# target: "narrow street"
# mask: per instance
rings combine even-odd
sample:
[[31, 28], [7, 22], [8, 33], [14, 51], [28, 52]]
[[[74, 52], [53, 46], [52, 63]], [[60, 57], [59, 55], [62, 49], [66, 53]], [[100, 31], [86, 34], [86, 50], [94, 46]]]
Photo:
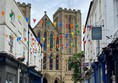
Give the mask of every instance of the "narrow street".
[[118, 0], [53, 0], [47, 1], [49, 0], [0, 0], [0, 42], [1, 40], [0, 47], [0, 83], [118, 83], [118, 24]]

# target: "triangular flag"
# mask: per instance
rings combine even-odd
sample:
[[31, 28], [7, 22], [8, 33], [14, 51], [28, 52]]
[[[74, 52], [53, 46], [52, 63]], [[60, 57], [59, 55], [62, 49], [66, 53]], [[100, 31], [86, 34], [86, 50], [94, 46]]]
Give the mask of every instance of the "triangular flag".
[[23, 44], [24, 42], [24, 40], [20, 40], [22, 41]]
[[45, 39], [46, 38], [43, 38], [43, 42]]
[[70, 44], [66, 44], [66, 47], [70, 46], [68, 45]]
[[20, 41], [21, 39], [21, 37], [17, 37], [17, 41]]
[[13, 13], [8, 14], [10, 15], [11, 18], [13, 15]]
[[68, 28], [68, 24], [66, 24], [66, 28]]
[[86, 44], [86, 40], [85, 39], [84, 44]]
[[34, 24], [36, 21], [36, 19], [33, 19]]
[[71, 32], [72, 36], [74, 35], [74, 32]]
[[33, 45], [36, 43], [32, 42], [32, 46]]
[[29, 20], [28, 16], [27, 18], [26, 16], [26, 22], [30, 21]]
[[71, 43], [71, 47], [73, 44], [74, 43]]
[[59, 44], [56, 44], [56, 47], [59, 47]]
[[54, 40], [58, 39], [57, 38], [57, 36], [54, 36]]
[[37, 41], [40, 42], [40, 38], [37, 38]]
[[38, 23], [43, 24], [43, 20], [39, 20], [41, 21]]
[[24, 37], [24, 41], [26, 41], [26, 37]]
[[62, 28], [62, 22], [59, 23], [60, 28]]
[[80, 33], [79, 29], [77, 32], [78, 33]]
[[47, 47], [49, 47], [49, 44], [47, 44]]
[[60, 34], [60, 38], [63, 38], [62, 34], [61, 36]]
[[48, 21], [46, 22], [47, 26], [50, 26], [50, 21]]
[[32, 38], [32, 41], [34, 41], [34, 38]]
[[76, 24], [76, 28], [80, 27], [78, 26], [80, 25]]
[[16, 39], [16, 36], [13, 36], [13, 39]]
[[69, 34], [66, 34], [66, 38], [67, 38]]
[[44, 44], [42, 44], [42, 47], [44, 47]]
[[5, 14], [5, 12], [3, 11], [1, 11], [1, 15], [4, 16]]
[[22, 19], [21, 18], [21, 16], [18, 16], [18, 20]]
[[56, 22], [53, 22], [54, 26], [55, 28], [56, 26]]
[[8, 37], [8, 34], [5, 34], [6, 38]]
[[70, 26], [72, 29], [74, 25], [72, 24], [70, 24]]

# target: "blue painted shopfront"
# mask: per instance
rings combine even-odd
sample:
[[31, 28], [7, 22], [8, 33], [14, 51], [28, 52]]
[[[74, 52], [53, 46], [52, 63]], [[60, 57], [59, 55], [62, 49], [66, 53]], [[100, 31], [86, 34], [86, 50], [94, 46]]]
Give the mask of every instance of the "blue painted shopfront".
[[42, 77], [36, 70], [29, 68], [28, 70], [29, 82], [30, 83], [42, 83]]
[[105, 66], [106, 66], [106, 55], [103, 53], [99, 55], [98, 58], [98, 62], [93, 62], [91, 66], [94, 71], [94, 83], [107, 83], [107, 71], [106, 73], [107, 69]]

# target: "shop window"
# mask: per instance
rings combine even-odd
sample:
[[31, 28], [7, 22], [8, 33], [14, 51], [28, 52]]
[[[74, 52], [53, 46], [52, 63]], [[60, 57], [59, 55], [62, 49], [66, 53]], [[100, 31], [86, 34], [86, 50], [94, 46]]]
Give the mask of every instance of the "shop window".
[[4, 83], [15, 83], [16, 79], [15, 81], [16, 77], [15, 79], [16, 76], [10, 73], [6, 73], [6, 82]]

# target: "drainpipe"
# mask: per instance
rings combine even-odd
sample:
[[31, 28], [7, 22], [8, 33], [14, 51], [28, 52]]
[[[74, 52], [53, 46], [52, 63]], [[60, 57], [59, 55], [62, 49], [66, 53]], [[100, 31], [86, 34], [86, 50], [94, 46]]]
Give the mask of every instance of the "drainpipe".
[[[28, 50], [27, 62], [27, 66], [29, 66], [29, 32], [30, 34], [29, 29], [28, 27]], [[27, 26], [29, 27], [31, 26]]]
[[21, 71], [19, 63], [18, 62], [17, 73], [17, 83], [20, 83], [20, 73]]

